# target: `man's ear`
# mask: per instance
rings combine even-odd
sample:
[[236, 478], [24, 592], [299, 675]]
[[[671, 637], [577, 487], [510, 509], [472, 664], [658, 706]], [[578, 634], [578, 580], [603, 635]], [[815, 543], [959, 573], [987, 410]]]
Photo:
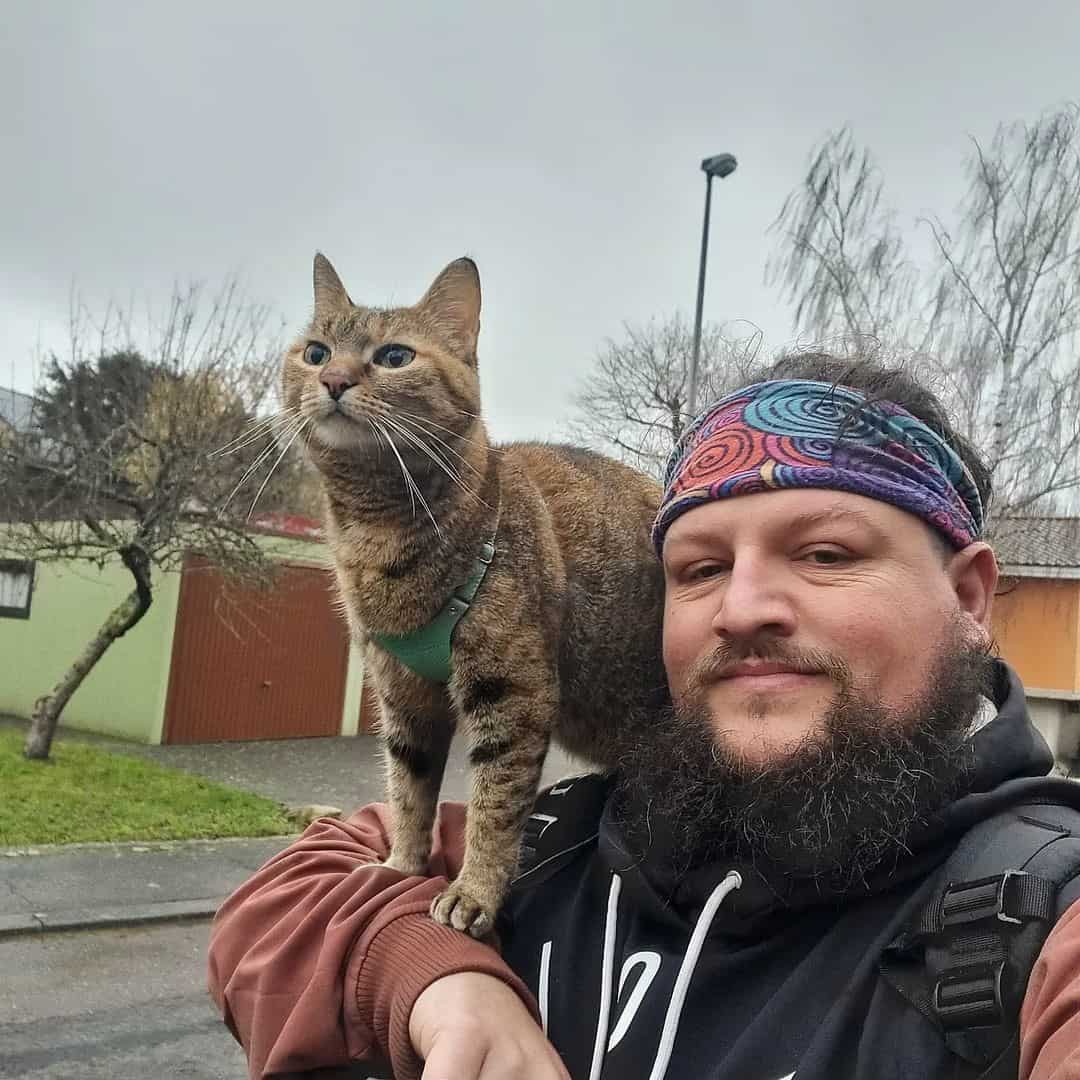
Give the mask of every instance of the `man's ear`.
[[966, 614], [989, 634], [991, 627], [992, 604], [999, 577], [999, 570], [994, 553], [988, 544], [980, 541], [971, 544], [953, 554], [948, 565], [948, 573], [962, 612]]

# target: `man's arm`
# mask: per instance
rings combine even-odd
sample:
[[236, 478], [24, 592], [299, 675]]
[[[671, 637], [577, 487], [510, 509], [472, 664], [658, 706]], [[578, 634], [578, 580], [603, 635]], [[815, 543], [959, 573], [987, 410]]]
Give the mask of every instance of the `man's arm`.
[[1022, 1009], [1020, 1025], [1021, 1050], [1019, 1080], [1080, 1080], [1080, 901], [1076, 901], [1065, 913], [1052, 930], [1033, 969]]
[[536, 1006], [523, 983], [510, 971], [493, 948], [434, 922], [428, 915], [429, 904], [460, 867], [464, 842], [464, 806], [446, 803], [440, 808], [429, 878], [407, 878], [378, 864], [389, 852], [388, 811], [380, 805], [366, 807], [343, 822], [324, 818], [310, 825], [301, 838], [272, 859], [226, 901], [213, 921], [209, 958], [209, 987], [230, 1029], [245, 1048], [252, 1080], [283, 1073], [342, 1066], [356, 1059], [389, 1057], [400, 1080], [419, 1075], [419, 1062], [410, 1042], [409, 1024], [414, 1002], [427, 987], [444, 976], [465, 972], [488, 974], [512, 989], [536, 1016]]

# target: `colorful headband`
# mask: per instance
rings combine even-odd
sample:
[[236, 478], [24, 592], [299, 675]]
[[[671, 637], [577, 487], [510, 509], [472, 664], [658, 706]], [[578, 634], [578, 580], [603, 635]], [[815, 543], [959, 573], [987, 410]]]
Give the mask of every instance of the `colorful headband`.
[[682, 436], [666, 467], [664, 497], [653, 526], [652, 539], [659, 557], [669, 525], [685, 511], [712, 500], [783, 488], [825, 488], [854, 493], [887, 502], [921, 517], [960, 550], [978, 537], [983, 529], [983, 511], [978, 490], [969, 470], [953, 449], [927, 425], [893, 402], [868, 399], [858, 390], [823, 382], [777, 379], [753, 384], [726, 396], [697, 418]]

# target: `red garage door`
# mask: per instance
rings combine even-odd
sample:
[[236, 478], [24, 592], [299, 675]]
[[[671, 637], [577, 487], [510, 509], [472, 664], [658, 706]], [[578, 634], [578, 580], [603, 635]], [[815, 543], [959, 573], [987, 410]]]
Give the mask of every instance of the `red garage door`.
[[331, 604], [331, 574], [325, 570], [293, 565], [284, 565], [272, 590], [239, 589], [206, 563], [189, 559], [182, 576], [166, 709], [165, 743], [182, 743], [336, 735], [340, 733], [348, 659], [348, 639], [344, 621]]

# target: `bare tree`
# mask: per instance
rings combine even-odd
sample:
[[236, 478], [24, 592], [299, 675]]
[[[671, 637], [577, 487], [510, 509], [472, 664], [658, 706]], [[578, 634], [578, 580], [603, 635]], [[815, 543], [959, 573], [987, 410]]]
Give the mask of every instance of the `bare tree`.
[[773, 228], [782, 238], [767, 267], [767, 278], [794, 304], [797, 326], [818, 335], [881, 338], [895, 333], [898, 319], [906, 322], [918, 277], [906, 257], [904, 240], [895, 223], [895, 214], [883, 204], [884, 180], [869, 150], [858, 147], [849, 129], [827, 134], [813, 153], [805, 178], [787, 197]]
[[858, 151], [849, 132], [828, 135], [814, 155], [805, 180], [787, 199], [774, 227], [780, 238], [768, 272], [795, 304], [800, 331], [822, 338], [838, 334], [869, 336], [933, 361], [964, 433], [987, 454], [997, 492], [994, 517], [999, 519], [1062, 503], [1080, 488], [1080, 364], [1076, 361], [1080, 321], [1080, 133], [1076, 106], [1047, 113], [1033, 123], [1001, 124], [988, 148], [974, 140], [966, 164], [968, 183], [965, 197], [950, 226], [939, 215], [923, 220], [932, 241], [929, 261], [917, 267], [909, 260], [893, 214], [883, 208], [883, 179], [868, 152]]
[[[640, 325], [625, 324], [622, 339], [609, 339], [599, 351], [593, 368], [582, 380], [574, 396], [574, 414], [569, 426], [573, 438], [612, 455], [654, 476], [661, 477], [668, 456], [691, 418], [686, 413], [692, 351], [692, 329], [679, 313], [667, 318]], [[739, 341], [726, 338], [718, 325], [703, 326], [699, 367], [699, 400], [706, 402], [719, 396], [752, 366], [760, 334]]]
[[202, 556], [229, 573], [265, 583], [273, 570], [247, 525], [247, 516], [261, 494], [267, 508], [292, 508], [296, 466], [272, 478], [261, 466], [283, 461], [288, 444], [300, 434], [302, 420], [275, 412], [264, 416], [276, 383], [277, 348], [267, 334], [268, 312], [244, 300], [233, 283], [209, 299], [197, 288], [175, 292], [164, 320], [150, 329], [146, 356], [136, 346], [128, 314], [112, 308], [96, 330], [85, 307], [72, 311], [70, 349], [66, 357], [51, 356], [29, 430], [7, 433], [0, 446], [0, 553], [37, 561], [82, 561], [102, 568], [119, 560], [131, 575], [133, 590], [110, 614], [55, 686], [35, 702], [24, 752], [29, 759], [47, 758], [63, 707], [112, 643], [136, 626], [152, 603], [158, 572], [179, 570], [188, 556]]
[[938, 218], [928, 222], [941, 263], [931, 316], [936, 349], [951, 360], [954, 372], [964, 373], [984, 447], [995, 469], [995, 480], [1002, 502], [1013, 514], [1030, 509], [1058, 493], [1069, 492], [1080, 484], [1080, 365], [1076, 351], [1080, 329], [1080, 133], [1076, 106], [1046, 114], [1033, 124], [1000, 126], [988, 150], [975, 142], [967, 163], [970, 188], [952, 234]]

